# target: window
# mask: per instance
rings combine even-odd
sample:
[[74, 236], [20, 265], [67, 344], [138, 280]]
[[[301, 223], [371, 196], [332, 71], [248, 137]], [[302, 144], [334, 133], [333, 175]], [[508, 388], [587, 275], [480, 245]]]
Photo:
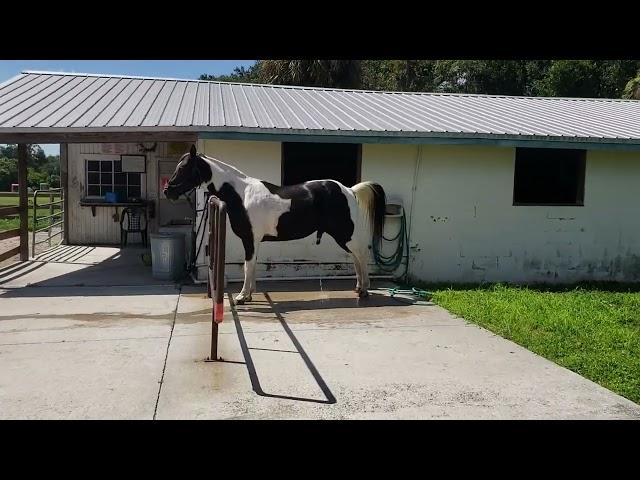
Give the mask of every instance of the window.
[[86, 187], [86, 197], [104, 197], [107, 192], [115, 192], [121, 200], [141, 197], [141, 173], [130, 173], [122, 172], [122, 164], [121, 160], [86, 160], [86, 167], [87, 176]]
[[555, 205], [582, 206], [584, 201], [584, 189], [586, 154], [586, 150], [558, 149], [516, 148], [516, 154], [514, 184], [514, 205]]
[[353, 144], [307, 143], [282, 143], [282, 185], [292, 185], [302, 183], [309, 180], [328, 179], [337, 180], [349, 188], [360, 181], [361, 145]]

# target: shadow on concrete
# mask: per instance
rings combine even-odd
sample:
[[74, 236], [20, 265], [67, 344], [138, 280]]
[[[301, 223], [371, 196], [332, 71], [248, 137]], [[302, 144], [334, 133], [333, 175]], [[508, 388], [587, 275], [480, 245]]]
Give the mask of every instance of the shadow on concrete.
[[335, 404], [337, 400], [300, 343], [272, 301], [268, 293], [266, 291], [264, 294], [271, 307], [270, 311], [274, 313], [295, 347], [296, 351], [290, 351], [278, 350], [279, 352], [292, 353], [298, 353], [302, 358], [305, 364], [324, 395], [325, 399], [317, 399], [275, 394], [265, 392], [260, 383], [250, 350], [260, 350], [248, 346], [237, 311], [236, 310], [232, 295], [228, 294], [229, 301], [238, 337], [250, 379], [252, 388], [256, 394], [266, 397], [298, 401], [326, 404]]
[[112, 246], [105, 247], [68, 245], [61, 245], [43, 253], [26, 262], [22, 262], [0, 269], [0, 289], [5, 290], [0, 294], [0, 298], [60, 296], [60, 288], [52, 289], [31, 287], [61, 287], [65, 289], [63, 296], [84, 296], [87, 292], [76, 287], [100, 287], [91, 292], [91, 296], [140, 295], [140, 287], [169, 287], [192, 283], [189, 276], [185, 276], [181, 282], [153, 278], [151, 266], [145, 264], [142, 255], [150, 252], [145, 248], [138, 245], [122, 249]]
[[23, 261], [0, 269], [0, 287], [5, 284], [18, 279], [36, 270], [45, 266], [45, 263], [32, 261]]
[[[371, 293], [367, 298], [361, 299], [354, 294], [354, 298], [337, 298], [335, 297], [327, 298], [292, 300], [277, 300], [274, 302], [280, 312], [284, 314], [297, 311], [302, 311], [340, 309], [390, 307], [399, 307], [416, 304], [409, 299], [401, 299], [378, 293]], [[242, 311], [261, 313], [272, 313], [272, 305], [270, 305], [253, 301], [244, 305]], [[264, 292], [265, 297], [269, 294]]]

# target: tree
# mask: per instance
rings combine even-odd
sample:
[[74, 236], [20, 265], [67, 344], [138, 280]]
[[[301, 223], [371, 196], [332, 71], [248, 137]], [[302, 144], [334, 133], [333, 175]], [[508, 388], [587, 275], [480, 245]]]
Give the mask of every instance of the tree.
[[258, 83], [397, 91], [417, 91], [529, 96], [619, 98], [624, 95], [636, 95], [633, 84], [626, 89], [628, 82], [636, 76], [640, 69], [640, 61], [632, 60], [402, 60], [260, 60], [247, 69], [243, 67], [236, 68], [232, 74], [225, 76], [202, 75], [201, 78], [228, 81], [249, 81]]
[[42, 170], [46, 172], [49, 176], [56, 175], [60, 175], [60, 159], [59, 155], [47, 155], [45, 164], [42, 166]]
[[436, 61], [430, 60], [366, 60], [362, 62], [362, 84], [364, 88], [372, 90], [399, 91], [433, 91], [434, 87], [434, 70]]
[[221, 75], [217, 76], [213, 75], [205, 74], [200, 75], [199, 80], [229, 82], [233, 82], [254, 83], [259, 82], [259, 62], [257, 62], [247, 68], [243, 66], [234, 68], [234, 71], [228, 75]]
[[262, 81], [273, 84], [341, 88], [360, 88], [362, 81], [360, 60], [264, 60], [259, 63], [259, 76]]
[[621, 98], [626, 84], [640, 68], [640, 62], [631, 60], [602, 61], [584, 60], [558, 60], [552, 62], [546, 75], [539, 83], [540, 95], [551, 96], [595, 98]]
[[[52, 155], [46, 156], [42, 148], [38, 145], [27, 145], [27, 151], [28, 155], [27, 162], [27, 182], [30, 187], [35, 188], [39, 188], [39, 183], [49, 183], [51, 187], [56, 187], [60, 186], [60, 166], [59, 155]], [[0, 191], [10, 191], [12, 183], [18, 183], [17, 152], [17, 145], [0, 146]]]
[[536, 94], [535, 83], [543, 76], [550, 62], [546, 61], [511, 60], [441, 60], [434, 63], [433, 72], [433, 90], [443, 92], [500, 95], [514, 95], [519, 96]]
[[27, 173], [27, 180], [28, 186], [36, 190], [40, 188], [40, 183], [49, 183], [49, 175], [45, 172], [39, 171], [33, 168], [28, 168]]
[[626, 85], [623, 94], [623, 98], [630, 99], [640, 100], [640, 70], [637, 76], [629, 81]]
[[[45, 154], [43, 149], [39, 145], [31, 144], [27, 144], [27, 165], [31, 167], [38, 167], [43, 165], [47, 160], [46, 154]], [[4, 146], [0, 146], [0, 157], [15, 159], [18, 159], [18, 151], [17, 144], [9, 144]]]
[[0, 191], [6, 192], [11, 191], [11, 183], [17, 183], [18, 175], [17, 161], [15, 159], [3, 157], [0, 157]]

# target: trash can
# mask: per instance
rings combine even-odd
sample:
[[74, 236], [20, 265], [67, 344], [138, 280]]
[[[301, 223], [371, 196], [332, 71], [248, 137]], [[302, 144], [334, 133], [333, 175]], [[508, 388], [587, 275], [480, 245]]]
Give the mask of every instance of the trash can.
[[186, 224], [170, 224], [164, 225], [159, 227], [158, 233], [162, 234], [167, 233], [185, 233], [185, 261], [186, 265], [190, 266], [192, 262], [193, 240], [193, 225], [190, 223]]
[[152, 263], [152, 276], [157, 279], [162, 279], [179, 280], [186, 274], [185, 263], [185, 234], [178, 232], [173, 232], [169, 233], [150, 234], [151, 243]]

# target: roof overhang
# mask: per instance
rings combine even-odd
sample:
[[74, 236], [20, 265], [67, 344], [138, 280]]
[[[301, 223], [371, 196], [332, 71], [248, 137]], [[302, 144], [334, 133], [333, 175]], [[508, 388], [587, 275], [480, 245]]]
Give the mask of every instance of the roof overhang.
[[42, 144], [69, 143], [104, 143], [160, 141], [175, 142], [194, 142], [198, 139], [212, 139], [287, 142], [357, 143], [378, 144], [431, 144], [454, 145], [483, 145], [509, 147], [586, 149], [640, 151], [640, 139], [562, 137], [443, 132], [356, 131], [273, 129], [242, 127], [213, 127], [206, 129], [199, 127], [158, 127], [100, 128], [81, 127], [35, 128], [0, 128], [0, 143], [38, 143]]
[[291, 142], [355, 143], [372, 144], [413, 144], [470, 145], [484, 145], [506, 147], [585, 149], [640, 151], [640, 140], [605, 138], [553, 137], [537, 136], [453, 133], [449, 132], [376, 132], [348, 131], [333, 131], [319, 130], [312, 133], [307, 130], [271, 131], [264, 129], [222, 129], [218, 128], [214, 130], [199, 130], [199, 139], [218, 139], [262, 141]]

